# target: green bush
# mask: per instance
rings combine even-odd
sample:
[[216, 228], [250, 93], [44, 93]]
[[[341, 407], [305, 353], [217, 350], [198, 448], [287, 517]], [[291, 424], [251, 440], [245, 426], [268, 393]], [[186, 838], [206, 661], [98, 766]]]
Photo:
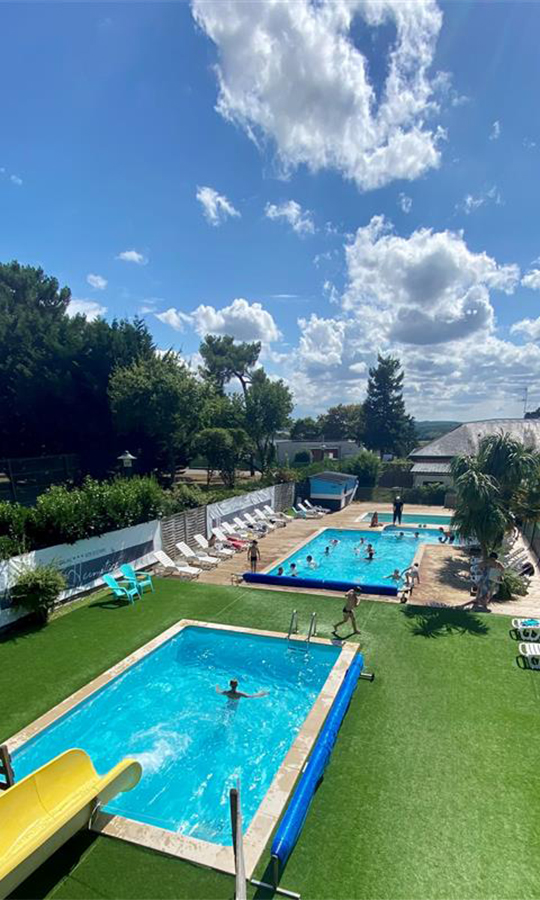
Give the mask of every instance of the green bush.
[[64, 577], [53, 564], [39, 565], [32, 569], [28, 569], [20, 575], [10, 592], [11, 600], [13, 605], [22, 607], [35, 616], [40, 622], [45, 623], [58, 600], [60, 592], [65, 589], [67, 585]]
[[371, 451], [363, 450], [358, 455], [341, 461], [340, 464], [340, 471], [348, 474], [352, 474], [358, 477], [359, 485], [363, 487], [374, 487], [378, 482], [381, 471], [381, 462], [379, 456]]
[[292, 466], [300, 466], [309, 464], [311, 460], [311, 455], [308, 451], [302, 450], [304, 451], [298, 451], [295, 455], [293, 459]]
[[0, 560], [5, 560], [20, 554], [24, 551], [18, 541], [8, 536], [4, 535], [0, 537]]
[[504, 571], [497, 595], [497, 599], [503, 601], [509, 601], [515, 596], [525, 596], [527, 593], [527, 588], [524, 580], [514, 572], [508, 569]]
[[437, 484], [416, 487], [400, 489], [400, 495], [404, 503], [432, 505], [444, 505], [444, 501], [447, 489], [444, 485]]
[[183, 510], [199, 507], [211, 501], [207, 498], [214, 492], [205, 492], [198, 485], [178, 484], [168, 492], [167, 499], [167, 507], [166, 511], [169, 515]]

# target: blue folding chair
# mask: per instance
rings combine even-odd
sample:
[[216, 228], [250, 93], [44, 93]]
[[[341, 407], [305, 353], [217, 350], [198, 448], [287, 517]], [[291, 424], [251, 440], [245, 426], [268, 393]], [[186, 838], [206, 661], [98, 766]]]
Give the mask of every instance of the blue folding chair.
[[144, 586], [149, 585], [153, 593], [154, 591], [152, 577], [147, 573], [137, 573], [130, 564], [124, 564], [120, 566], [120, 570], [129, 583], [136, 586], [142, 596]]
[[122, 598], [126, 597], [130, 603], [133, 603], [135, 599], [139, 597], [139, 593], [138, 588], [130, 583], [126, 586], [123, 586], [118, 583], [112, 574], [106, 574], [101, 578], [104, 582], [112, 591], [115, 597]]

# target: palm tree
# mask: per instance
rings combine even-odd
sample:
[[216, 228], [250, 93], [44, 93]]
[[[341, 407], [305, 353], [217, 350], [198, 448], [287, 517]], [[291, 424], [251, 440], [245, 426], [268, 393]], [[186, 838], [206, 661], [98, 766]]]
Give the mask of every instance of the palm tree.
[[509, 505], [513, 496], [526, 480], [531, 478], [537, 473], [539, 464], [538, 455], [525, 448], [523, 444], [506, 433], [488, 436], [481, 441], [477, 459], [481, 471], [491, 476], [497, 482], [503, 504]]
[[510, 512], [503, 503], [500, 488], [495, 478], [483, 470], [480, 457], [455, 457], [451, 465], [451, 469], [455, 484], [457, 496], [456, 508], [452, 520], [452, 526], [461, 538], [467, 540], [475, 540], [479, 543], [484, 561], [488, 559], [490, 553], [501, 544], [506, 530], [511, 524]]

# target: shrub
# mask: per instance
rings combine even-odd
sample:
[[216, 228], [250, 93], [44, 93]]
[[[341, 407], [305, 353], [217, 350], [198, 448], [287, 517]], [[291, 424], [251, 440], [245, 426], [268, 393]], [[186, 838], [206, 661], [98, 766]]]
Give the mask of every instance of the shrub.
[[5, 560], [20, 554], [24, 551], [18, 541], [8, 536], [4, 535], [0, 537], [0, 560]]
[[15, 584], [11, 589], [11, 599], [13, 604], [24, 608], [42, 623], [46, 622], [59, 597], [60, 592], [66, 588], [66, 580], [59, 570], [52, 564], [39, 565], [22, 573]]
[[507, 569], [504, 571], [497, 595], [497, 599], [503, 601], [511, 600], [515, 596], [525, 596], [527, 593], [527, 589], [525, 581], [513, 571]]
[[208, 499], [211, 494], [210, 492], [204, 492], [198, 485], [178, 484], [168, 492], [166, 500], [166, 510], [167, 514], [172, 514], [181, 511], [198, 507], [212, 501]]
[[378, 455], [370, 451], [364, 450], [355, 456], [341, 461], [340, 466], [340, 470], [344, 473], [352, 474], [358, 477], [360, 486], [365, 487], [373, 487], [377, 484], [381, 470], [381, 462]]
[[295, 455], [293, 461], [293, 466], [301, 465], [305, 465], [310, 463], [311, 459], [311, 455], [308, 451], [302, 450], [304, 451], [298, 451]]
[[434, 505], [444, 505], [446, 491], [446, 487], [440, 484], [435, 484], [409, 488], [404, 488], [399, 491], [404, 503]]

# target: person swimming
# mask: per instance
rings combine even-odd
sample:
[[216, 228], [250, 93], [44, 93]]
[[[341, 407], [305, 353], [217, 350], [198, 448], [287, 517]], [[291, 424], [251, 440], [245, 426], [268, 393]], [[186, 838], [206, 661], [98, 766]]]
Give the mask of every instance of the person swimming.
[[404, 537], [404, 532], [402, 531], [400, 531], [398, 535], [398, 538], [401, 539]]
[[308, 555], [306, 561], [309, 568], [313, 569], [317, 568], [317, 564], [314, 560], [312, 556], [313, 555]]
[[417, 530], [414, 534], [414, 537], [417, 541], [419, 538], [419, 533]]
[[330, 555], [330, 547], [328, 546], [326, 546], [324, 552], [325, 555]]
[[297, 577], [296, 563], [291, 563], [290, 568], [290, 575], [293, 577]]
[[383, 577], [387, 580], [393, 580], [396, 584], [400, 582], [401, 580], [401, 574], [399, 569], [395, 568], [393, 572], [389, 575]]
[[374, 557], [375, 553], [375, 551], [371, 543], [367, 544], [366, 553], [367, 554], [365, 558], [369, 561], [372, 561]]
[[279, 576], [283, 576], [284, 574], [284, 570], [282, 566], [281, 565], [278, 569], [277, 575]]
[[260, 691], [254, 694], [250, 694], [238, 691], [237, 689], [238, 685], [238, 681], [235, 679], [231, 679], [229, 689], [224, 690], [219, 687], [219, 685], [216, 685], [216, 692], [222, 695], [227, 696], [229, 700], [238, 700], [242, 698], [256, 698], [268, 695], [268, 691]]
[[330, 542], [333, 547], [335, 547], [340, 543], [339, 539], [333, 538]]

